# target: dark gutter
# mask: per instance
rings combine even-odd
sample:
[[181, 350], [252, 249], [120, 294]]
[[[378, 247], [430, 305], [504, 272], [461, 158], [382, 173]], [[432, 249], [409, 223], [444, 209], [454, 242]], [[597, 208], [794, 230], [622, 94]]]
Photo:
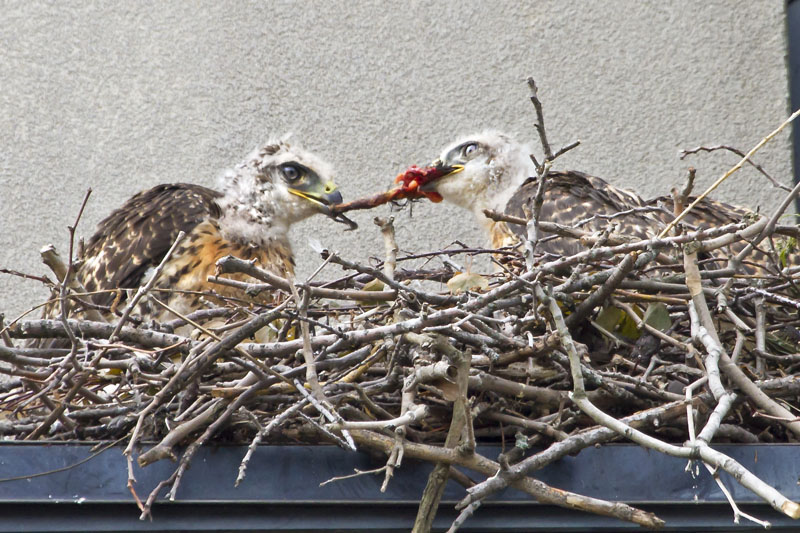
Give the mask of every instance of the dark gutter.
[[[197, 454], [181, 485], [176, 502], [161, 501], [153, 507], [153, 521], [138, 521], [139, 513], [126, 486], [126, 464], [120, 448], [113, 448], [74, 468], [43, 476], [0, 482], [0, 531], [409, 531], [431, 464], [406, 459], [384, 493], [379, 492], [382, 476], [369, 475], [320, 486], [327, 479], [381, 466], [382, 460], [328, 446], [259, 446], [249, 465], [245, 481], [237, 489], [233, 485], [245, 447], [204, 448]], [[729, 506], [705, 467], [695, 464], [696, 476], [684, 471], [687, 462], [630, 445], [613, 445], [587, 449], [538, 472], [536, 477], [558, 488], [614, 501], [624, 501], [652, 511], [668, 522], [665, 531], [744, 531], [753, 529], [753, 524], [734, 524]], [[612, 519], [538, 504], [516, 490], [507, 490], [482, 506], [460, 530], [464, 532], [549, 531], [612, 531], [641, 528]], [[726, 445], [718, 446], [789, 498], [800, 501], [798, 479], [800, 447], [791, 445]], [[89, 444], [0, 444], [0, 478], [26, 476], [75, 464], [91, 455]], [[744, 510], [772, 522], [773, 530], [796, 531], [800, 525], [780, 514], [723, 474], [726, 484]], [[144, 499], [158, 482], [170, 475], [176, 464], [164, 461], [136, 471], [138, 496]], [[456, 515], [452, 505], [464, 496], [464, 489], [453, 482], [448, 484], [436, 522], [436, 530], [445, 531]], [[500, 449], [481, 448], [483, 454], [495, 458]]]

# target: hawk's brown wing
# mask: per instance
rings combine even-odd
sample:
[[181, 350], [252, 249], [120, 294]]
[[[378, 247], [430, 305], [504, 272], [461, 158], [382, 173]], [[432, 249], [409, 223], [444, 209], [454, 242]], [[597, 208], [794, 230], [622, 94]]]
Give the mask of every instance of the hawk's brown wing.
[[[682, 223], [696, 229], [702, 229], [720, 226], [741, 221], [747, 217], [755, 215], [751, 210], [708, 199], [703, 199], [682, 219]], [[659, 219], [666, 225], [674, 219], [674, 204], [671, 196], [662, 196], [647, 201], [647, 205], [656, 207], [661, 206], [663, 210], [655, 212]], [[685, 207], [692, 203], [697, 197], [687, 197]]]
[[[159, 264], [181, 230], [188, 233], [203, 220], [220, 217], [220, 209], [216, 201], [222, 195], [218, 192], [198, 185], [180, 183], [176, 184], [163, 184], [137, 194], [99, 223], [96, 232], [87, 245], [78, 277], [88, 291], [119, 288], [136, 288], [142, 283], [145, 273]], [[109, 294], [100, 294], [93, 299], [97, 304], [108, 305], [114, 298]]]
[[[597, 215], [610, 215], [646, 206], [644, 201], [636, 194], [614, 187], [600, 178], [574, 171], [553, 171], [548, 174], [548, 180], [540, 216], [540, 220], [571, 226]], [[635, 212], [616, 217], [612, 220], [620, 225], [616, 232], [639, 238], [647, 238], [659, 222], [651, 218], [647, 213]], [[506, 205], [505, 212], [510, 215], [527, 219], [526, 210], [529, 214], [533, 209], [533, 203], [538, 186], [538, 179], [530, 177], [515, 193]], [[537, 248], [542, 251], [560, 255], [571, 255], [584, 249], [575, 239], [549, 238], [540, 242]], [[611, 221], [605, 218], [597, 217], [578, 227], [590, 231], [595, 231], [605, 229]], [[521, 238], [525, 237], [525, 226], [509, 225], [513, 232]]]
[[[748, 209], [712, 200], [706, 198], [702, 200], [681, 220], [681, 224], [687, 226], [690, 230], [707, 229], [740, 222], [748, 218], [757, 219], [757, 214]], [[741, 252], [748, 243], [744, 240], [739, 240], [730, 245], [706, 254], [701, 254], [707, 258], [712, 257], [716, 260], [711, 266], [715, 268], [723, 268], [732, 256]], [[674, 202], [670, 196], [663, 196], [649, 200], [647, 204], [654, 207], [662, 207], [660, 211], [654, 212], [654, 216], [658, 218], [664, 227], [674, 219]], [[744, 272], [754, 274], [771, 264], [768, 255], [756, 250], [749, 254], [744, 267]], [[797, 254], [791, 253], [787, 257], [791, 264], [795, 264]], [[684, 207], [692, 203], [697, 197], [688, 197]]]

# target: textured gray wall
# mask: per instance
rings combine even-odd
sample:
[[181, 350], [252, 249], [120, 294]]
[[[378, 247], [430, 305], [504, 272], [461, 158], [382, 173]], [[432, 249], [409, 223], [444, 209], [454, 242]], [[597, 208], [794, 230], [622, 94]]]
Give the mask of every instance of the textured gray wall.
[[[701, 183], [708, 184], [736, 160], [722, 153], [678, 161], [677, 150], [703, 143], [728, 143], [748, 150], [787, 115], [784, 9], [781, 1], [543, 1], [351, 2], [219, 1], [58, 3], [22, 0], [2, 3], [0, 37], [0, 266], [42, 275], [37, 250], [51, 241], [66, 253], [68, 230], [88, 186], [95, 190], [77, 233], [89, 237], [100, 218], [137, 191], [162, 182], [191, 181], [212, 186], [217, 175], [262, 141], [293, 131], [296, 141], [328, 158], [338, 170], [338, 181], [347, 199], [383, 189], [406, 164], [428, 162], [455, 136], [491, 126], [533, 141], [533, 114], [524, 80], [530, 74], [539, 82], [552, 144], [558, 147], [579, 138], [584, 144], [562, 160], [560, 167], [585, 170], [647, 195], [667, 193], [670, 185], [681, 181], [688, 163], [698, 167]], [[477, 245], [483, 240], [456, 209], [420, 204], [410, 220], [406, 211], [398, 215], [400, 245], [416, 251], [440, 247], [457, 238]], [[371, 222], [374, 212], [355, 215], [362, 228], [353, 234], [319, 216], [293, 230], [301, 274], [319, 263], [304, 237], [313, 231], [320, 240], [358, 260], [382, 251], [381, 238]], [[778, 197], [756, 173], [747, 170], [716, 197], [767, 209]], [[12, 316], [46, 295], [37, 283], [0, 274], [0, 311]], [[789, 140], [785, 134], [757, 159], [777, 177], [790, 182]]]

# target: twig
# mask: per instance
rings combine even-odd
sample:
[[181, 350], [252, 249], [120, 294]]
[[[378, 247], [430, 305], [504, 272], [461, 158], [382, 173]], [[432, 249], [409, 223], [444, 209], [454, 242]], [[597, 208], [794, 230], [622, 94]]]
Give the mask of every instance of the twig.
[[[719, 150], [727, 150], [737, 155], [742, 158], [744, 158], [745, 154], [737, 148], [725, 145], [717, 145], [713, 146], [700, 146], [690, 149], [684, 149], [680, 151], [680, 159], [684, 160], [687, 155], [696, 154], [702, 151], [707, 152], [711, 152]], [[767, 173], [762, 166], [749, 159], [748, 158], [747, 163], [754, 167], [761, 174], [775, 187], [787, 191], [791, 190], [790, 188], [778, 182]]]
[[[255, 284], [248, 284], [215, 276], [210, 276], [209, 281], [216, 283], [245, 288], [253, 291], [266, 290], [270, 288], [278, 288], [289, 293], [291, 290], [289, 281], [257, 267], [251, 263], [232, 256], [226, 256], [217, 261], [217, 266], [222, 274], [227, 273], [241, 272], [265, 282], [268, 286], [262, 286]], [[341, 290], [316, 287], [310, 287], [310, 293], [312, 297], [363, 301], [368, 302], [393, 300], [396, 295], [395, 291], [371, 291]]]
[[151, 275], [148, 281], [138, 289], [134, 296], [126, 307], [116, 325], [109, 338], [112, 343], [118, 340], [118, 336], [123, 326], [127, 320], [130, 314], [141, 299], [150, 291], [157, 281], [175, 250], [178, 246], [185, 236], [185, 232], [181, 231], [167, 252]]
[[800, 115], [800, 108], [772, 132], [765, 137], [744, 156], [736, 165], [726, 172], [705, 191], [700, 195], [685, 209], [660, 232], [659, 237], [663, 237], [668, 234], [670, 230], [686, 216], [686, 214], [705, 198], [723, 182], [739, 169], [760, 149]]
[[[605, 516], [610, 516], [623, 520], [633, 522], [646, 527], [659, 528], [665, 523], [653, 514], [636, 509], [625, 504], [604, 501], [553, 488], [533, 478], [522, 478], [512, 483], [514, 487], [531, 495], [539, 502], [567, 508], [591, 512]], [[409, 457], [458, 465], [492, 476], [500, 470], [500, 465], [476, 453], [465, 456], [454, 450], [410, 442], [405, 443], [405, 452]], [[360, 445], [381, 450], [388, 454], [393, 448], [393, 439], [379, 433], [365, 430], [353, 430], [353, 437]]]
[[384, 243], [385, 254], [386, 258], [383, 265], [384, 273], [387, 278], [394, 280], [394, 272], [396, 268], [397, 256], [399, 248], [396, 242], [394, 226], [393, 225], [394, 217], [389, 217], [385, 218], [379, 217], [375, 217], [373, 221], [380, 228]]

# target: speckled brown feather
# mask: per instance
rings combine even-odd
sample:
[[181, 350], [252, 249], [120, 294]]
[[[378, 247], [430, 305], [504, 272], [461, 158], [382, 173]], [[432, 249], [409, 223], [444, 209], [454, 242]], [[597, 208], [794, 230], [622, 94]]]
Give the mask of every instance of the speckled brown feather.
[[[222, 195], [211, 189], [196, 185], [179, 183], [160, 185], [137, 194], [99, 223], [96, 232], [87, 245], [84, 255], [84, 263], [78, 273], [78, 278], [89, 291], [117, 288], [136, 288], [142, 283], [145, 273], [159, 264], [181, 231], [189, 233], [204, 220], [218, 218], [221, 210], [215, 201]], [[110, 293], [94, 296], [95, 303], [109, 305], [114, 298]]]
[[[167, 263], [153, 291], [155, 295], [180, 312], [188, 313], [199, 307], [200, 292], [212, 291], [221, 297], [233, 297], [241, 300], [268, 303], [272, 300], [267, 294], [260, 298], [254, 298], [237, 289], [209, 284], [207, 278], [215, 273], [216, 260], [230, 254], [246, 260], [255, 260], [257, 265], [281, 276], [293, 272], [294, 264], [291, 249], [279, 241], [270, 242], [270, 246], [262, 247], [226, 240], [220, 232], [218, 221], [222, 213], [217, 201], [222, 195], [212, 189], [190, 184], [165, 184], [137, 194], [101, 222], [86, 249], [78, 278], [89, 291], [139, 288], [150, 271], [160, 263], [181, 230], [187, 234]], [[134, 312], [143, 318], [162, 320], [167, 318], [162, 309], [144, 300]], [[93, 297], [94, 302], [103, 305], [111, 305], [115, 294], [105, 292]], [[254, 281], [243, 275], [229, 275], [234, 279]]]
[[[645, 201], [636, 194], [616, 188], [600, 178], [573, 171], [553, 171], [549, 175], [540, 219], [571, 226], [596, 214], [610, 215], [636, 208], [653, 208], [649, 211], [630, 213], [613, 219], [618, 225], [616, 233], [640, 239], [654, 237], [674, 218], [672, 197], [664, 196]], [[681, 222], [691, 230], [722, 226], [758, 216], [748, 209], [704, 198]], [[506, 206], [506, 214], [526, 218], [524, 206], [531, 211], [538, 184], [537, 178], [531, 178], [520, 187]], [[512, 245], [525, 235], [525, 227], [499, 223], [492, 226], [491, 235], [493, 245], [498, 247]], [[572, 239], [550, 238], [542, 241], [538, 247], [540, 251], [561, 255], [570, 255], [582, 251], [582, 244]], [[728, 247], [713, 252], [717, 269], [723, 267], [731, 256], [742, 250], [746, 244], [740, 241]], [[744, 269], [747, 273], [756, 273], [771, 262], [765, 254], [755, 250], [750, 255]], [[590, 231], [598, 231], [606, 228], [609, 221], [599, 218], [580, 227]], [[786, 258], [789, 265], [800, 264], [800, 258], [797, 253], [789, 253]], [[693, 201], [695, 197], [689, 197], [687, 204]]]
[[[748, 217], [757, 218], [756, 214], [748, 209], [708, 199], [703, 199], [682, 219], [681, 223], [695, 229], [700, 229], [724, 225], [740, 221]], [[674, 219], [674, 204], [671, 196], [662, 196], [647, 201], [646, 205], [655, 207], [662, 206], [663, 210], [654, 212], [654, 216], [658, 217], [662, 223], [667, 224]], [[690, 196], [686, 202], [686, 207], [697, 198]]]
[[[597, 214], [609, 215], [645, 206], [645, 202], [636, 194], [614, 187], [600, 178], [573, 171], [551, 171], [548, 175], [548, 180], [541, 212], [540, 219], [571, 226], [582, 220], [587, 219]], [[660, 221], [644, 213], [631, 213], [613, 219], [618, 225], [617, 232], [639, 238], [648, 238]], [[530, 178], [517, 191], [507, 203], [505, 211], [509, 215], [526, 218], [525, 210], [529, 212], [534, 208], [532, 204], [538, 187], [538, 179]], [[542, 241], [538, 249], [544, 252], [561, 255], [570, 255], [580, 252], [583, 248], [580, 243], [572, 239], [556, 238]], [[589, 231], [597, 231], [607, 228], [609, 220], [598, 218], [580, 227]], [[511, 231], [518, 238], [525, 236], [525, 227], [512, 225]], [[501, 228], [493, 231], [493, 241], [503, 239], [508, 232]]]
[[[680, 222], [691, 230], [717, 227], [749, 219], [755, 221], [761, 216], [749, 209], [705, 198], [700, 201]], [[770, 259], [767, 254], [755, 249], [749, 255], [744, 266], [744, 271], [751, 274], [756, 274], [762, 272], [764, 268], [778, 261], [777, 257]], [[647, 201], [648, 206], [661, 206], [664, 210], [654, 211], [653, 215], [659, 219], [662, 225], [666, 225], [674, 219], [674, 206], [673, 199], [667, 195]], [[716, 252], [712, 255], [719, 260], [714, 262], [717, 268], [723, 268], [731, 256], [739, 253], [747, 246], [746, 242], [740, 240]], [[784, 256], [788, 266], [794, 266], [800, 264], [800, 257], [797, 252], [793, 251]], [[687, 206], [694, 201], [696, 197], [689, 197], [686, 202]], [[761, 249], [768, 251], [769, 247], [762, 243]]]
[[[222, 298], [234, 298], [241, 302], [268, 304], [275, 302], [275, 294], [269, 291], [263, 292], [256, 296], [249, 295], [240, 289], [207, 282], [208, 277], [216, 273], [216, 261], [227, 255], [233, 255], [244, 260], [253, 260], [258, 266], [284, 278], [295, 269], [291, 250], [276, 240], [271, 247], [263, 248], [237, 243], [224, 239], [215, 220], [211, 219], [202, 222], [193, 228], [175, 251], [165, 267], [152, 292], [173, 309], [181, 313], [189, 313], [201, 307], [199, 292], [206, 293], [205, 299], [216, 304], [223, 304]], [[161, 321], [175, 317], [161, 307], [156, 307], [144, 300], [136, 311], [141, 316]], [[249, 282], [257, 282], [248, 276], [236, 273], [223, 275], [222, 277]]]

